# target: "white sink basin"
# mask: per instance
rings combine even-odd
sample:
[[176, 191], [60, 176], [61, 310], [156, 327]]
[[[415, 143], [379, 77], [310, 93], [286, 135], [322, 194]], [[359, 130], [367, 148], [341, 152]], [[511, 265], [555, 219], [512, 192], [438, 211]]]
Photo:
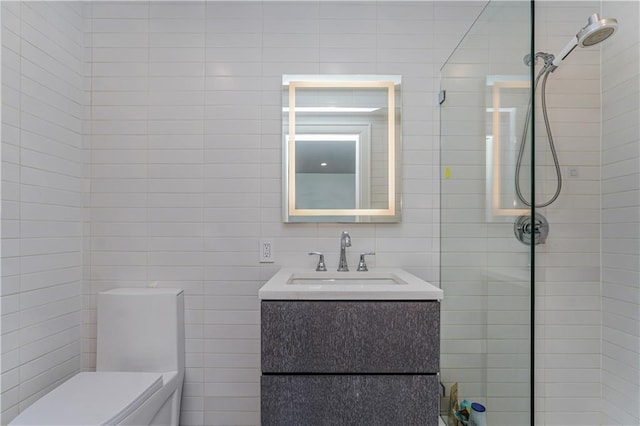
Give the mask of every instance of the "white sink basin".
[[323, 272], [317, 272], [299, 269], [283, 268], [274, 275], [259, 291], [259, 298], [265, 300], [440, 300], [444, 297], [442, 290], [423, 280], [401, 269], [377, 269], [365, 272], [350, 271], [346, 272], [329, 271]]
[[344, 285], [348, 286], [359, 285], [405, 285], [408, 283], [392, 273], [366, 272], [364, 277], [362, 272], [301, 272], [299, 273], [293, 272], [287, 281], [287, 285]]

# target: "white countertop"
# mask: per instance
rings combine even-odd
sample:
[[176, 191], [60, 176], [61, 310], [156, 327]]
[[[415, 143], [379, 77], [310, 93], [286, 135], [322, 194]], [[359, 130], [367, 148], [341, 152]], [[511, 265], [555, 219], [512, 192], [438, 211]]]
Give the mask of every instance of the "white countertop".
[[351, 271], [347, 272], [338, 272], [334, 271], [318, 272], [297, 268], [282, 268], [259, 290], [259, 299], [264, 300], [443, 300], [443, 290], [423, 280], [408, 272], [398, 268], [375, 268], [366, 272]]

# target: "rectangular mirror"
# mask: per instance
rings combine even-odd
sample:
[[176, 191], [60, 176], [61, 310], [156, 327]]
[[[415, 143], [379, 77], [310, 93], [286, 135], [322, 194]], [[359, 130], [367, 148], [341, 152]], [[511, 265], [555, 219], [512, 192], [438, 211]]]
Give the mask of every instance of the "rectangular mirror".
[[285, 222], [399, 222], [401, 199], [400, 193], [401, 123], [401, 77], [396, 75], [283, 75], [282, 119], [283, 123], [283, 209]]

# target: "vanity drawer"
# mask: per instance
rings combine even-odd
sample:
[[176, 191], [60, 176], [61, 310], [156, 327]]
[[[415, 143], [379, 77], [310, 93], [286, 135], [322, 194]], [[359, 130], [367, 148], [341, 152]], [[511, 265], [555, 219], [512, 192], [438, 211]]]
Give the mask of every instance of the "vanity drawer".
[[275, 301], [267, 300], [261, 302], [262, 373], [422, 373], [433, 374], [439, 372], [440, 334], [440, 303], [436, 301]]
[[439, 387], [437, 375], [263, 375], [261, 379], [262, 402], [261, 411], [261, 425], [405, 425], [438, 426]]

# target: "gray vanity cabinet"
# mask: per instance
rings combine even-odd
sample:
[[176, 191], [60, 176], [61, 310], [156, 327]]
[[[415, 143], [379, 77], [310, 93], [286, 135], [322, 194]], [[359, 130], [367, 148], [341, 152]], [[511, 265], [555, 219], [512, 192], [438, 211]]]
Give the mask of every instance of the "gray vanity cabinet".
[[262, 425], [438, 425], [440, 313], [440, 302], [424, 300], [404, 301], [294, 301], [263, 300], [261, 304], [262, 372], [261, 385]]

